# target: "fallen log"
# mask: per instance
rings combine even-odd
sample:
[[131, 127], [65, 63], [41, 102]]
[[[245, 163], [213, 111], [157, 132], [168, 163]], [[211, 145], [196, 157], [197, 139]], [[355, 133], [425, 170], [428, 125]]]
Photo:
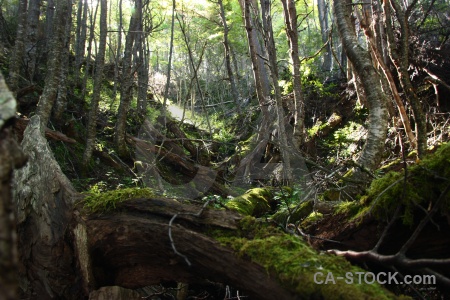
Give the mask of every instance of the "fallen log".
[[[68, 137], [64, 134], [63, 133], [46, 128], [45, 131], [45, 137], [48, 139], [74, 144], [77, 142], [73, 139]], [[24, 132], [30, 121], [30, 119], [19, 118], [15, 118], [14, 129], [19, 141], [21, 141], [23, 137]]]

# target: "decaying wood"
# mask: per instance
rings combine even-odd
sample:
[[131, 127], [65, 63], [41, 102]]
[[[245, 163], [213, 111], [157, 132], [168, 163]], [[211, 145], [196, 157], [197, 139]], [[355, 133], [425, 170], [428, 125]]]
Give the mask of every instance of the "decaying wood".
[[13, 169], [20, 167], [25, 163], [26, 159], [16, 141], [15, 141], [10, 120], [14, 118], [15, 112], [16, 102], [9, 91], [0, 72], [0, 110], [2, 113], [0, 115], [0, 294], [2, 299], [10, 300], [17, 299], [18, 278], [16, 272], [18, 267], [17, 246], [17, 237], [15, 233], [15, 217], [13, 213], [13, 202], [11, 190], [11, 181]]
[[[236, 256], [231, 249], [223, 246], [205, 233], [209, 230], [220, 229], [236, 230], [236, 221], [240, 219], [240, 215], [229, 211], [205, 210], [200, 217], [193, 216], [199, 211], [198, 207], [182, 204], [172, 200], [155, 198], [153, 199], [137, 199], [124, 202], [116, 213], [86, 216], [86, 222], [89, 247], [91, 251], [95, 281], [100, 286], [117, 285], [132, 289], [160, 283], [162, 281], [195, 282], [203, 279], [230, 284], [243, 290], [254, 299], [295, 299], [293, 295], [278, 284], [266, 269], [247, 260]], [[174, 214], [179, 214], [172, 227], [172, 234], [177, 250], [187, 257], [192, 264], [188, 266], [183, 258], [174, 253], [168, 235], [169, 221]]]
[[72, 215], [72, 207], [78, 195], [54, 158], [46, 140], [40, 133], [40, 117], [36, 116], [31, 119], [24, 133], [22, 144], [22, 150], [28, 157], [28, 163], [22, 168], [14, 172], [14, 196], [17, 221], [18, 242], [20, 261], [23, 267], [21, 271], [21, 286], [24, 290], [25, 295], [34, 299], [49, 299], [53, 298], [76, 299], [81, 299], [83, 290], [80, 283], [76, 257], [70, 243], [66, 240]]
[[[175, 167], [181, 174], [186, 176], [190, 179], [192, 179], [193, 186], [190, 187], [194, 188], [201, 193], [207, 192], [208, 190], [212, 193], [224, 196], [232, 195], [236, 195], [235, 193], [216, 181], [217, 172], [210, 168], [197, 164], [185, 155], [180, 155], [172, 152], [147, 141], [128, 135], [127, 138], [127, 142], [135, 147], [136, 153], [140, 158], [141, 161], [145, 161], [150, 164], [155, 163], [155, 157], [160, 160]], [[170, 178], [164, 178], [169, 181], [173, 176]], [[178, 182], [170, 182], [175, 184]]]
[[[64, 134], [63, 133], [46, 128], [45, 131], [45, 136], [47, 139], [51, 139], [57, 141], [61, 141], [73, 144], [77, 141], [73, 139], [68, 137]], [[16, 118], [14, 128], [18, 137], [19, 140], [22, 140], [23, 135], [26, 128], [30, 121], [30, 119]]]

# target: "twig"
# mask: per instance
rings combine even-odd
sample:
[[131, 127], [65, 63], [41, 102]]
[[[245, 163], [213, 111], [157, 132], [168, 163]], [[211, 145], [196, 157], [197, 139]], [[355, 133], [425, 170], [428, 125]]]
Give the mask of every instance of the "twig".
[[192, 264], [189, 260], [187, 256], [179, 252], [176, 248], [174, 240], [172, 234], [172, 225], [175, 219], [180, 215], [189, 215], [197, 217], [200, 217], [203, 212], [208, 205], [214, 199], [211, 199], [207, 200], [199, 211], [199, 212], [195, 214], [191, 213], [178, 213], [173, 216], [170, 221], [169, 224], [168, 234], [172, 249], [173, 249], [174, 253], [183, 258], [186, 262], [188, 266], [191, 266]]

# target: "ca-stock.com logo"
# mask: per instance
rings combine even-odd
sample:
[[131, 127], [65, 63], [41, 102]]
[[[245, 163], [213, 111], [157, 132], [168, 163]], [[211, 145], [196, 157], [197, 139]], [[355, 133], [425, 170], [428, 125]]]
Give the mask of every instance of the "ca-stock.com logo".
[[[199, 163], [198, 154], [186, 153], [182, 143], [189, 141], [200, 150], [202, 146], [204, 151], [209, 151], [208, 144], [212, 141], [197, 139], [190, 140], [186, 138], [171, 138], [163, 135], [165, 122], [152, 122], [146, 118], [139, 131], [138, 137], [135, 141], [135, 154], [139, 176], [146, 186], [153, 188], [187, 199], [196, 199], [208, 193], [213, 194], [219, 194], [221, 189], [223, 190], [223, 184], [218, 183], [218, 176], [222, 176], [216, 168]], [[227, 173], [226, 184], [230, 190], [236, 190], [236, 188], [247, 189], [260, 183], [266, 184], [270, 181], [275, 181], [279, 183], [284, 183], [288, 182], [295, 185], [301, 189], [305, 198], [314, 193], [309, 172], [304, 160], [299, 151], [293, 151], [293, 145], [289, 145], [289, 167], [291, 171], [287, 177], [284, 171], [284, 158], [274, 162], [265, 162], [264, 158], [268, 143], [277, 144], [276, 133], [276, 126], [269, 129], [269, 134], [262, 135], [257, 132], [253, 132], [252, 136], [256, 137], [250, 148], [243, 154], [237, 143], [233, 145], [238, 156], [228, 162], [228, 166], [222, 162], [222, 170], [228, 167], [232, 170]]]

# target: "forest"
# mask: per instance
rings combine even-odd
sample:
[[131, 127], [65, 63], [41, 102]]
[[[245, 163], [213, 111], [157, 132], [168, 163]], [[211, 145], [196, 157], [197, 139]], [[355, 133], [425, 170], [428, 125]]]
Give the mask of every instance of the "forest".
[[0, 299], [179, 299], [448, 299], [450, 292], [450, 0], [161, 0], [0, 0]]

